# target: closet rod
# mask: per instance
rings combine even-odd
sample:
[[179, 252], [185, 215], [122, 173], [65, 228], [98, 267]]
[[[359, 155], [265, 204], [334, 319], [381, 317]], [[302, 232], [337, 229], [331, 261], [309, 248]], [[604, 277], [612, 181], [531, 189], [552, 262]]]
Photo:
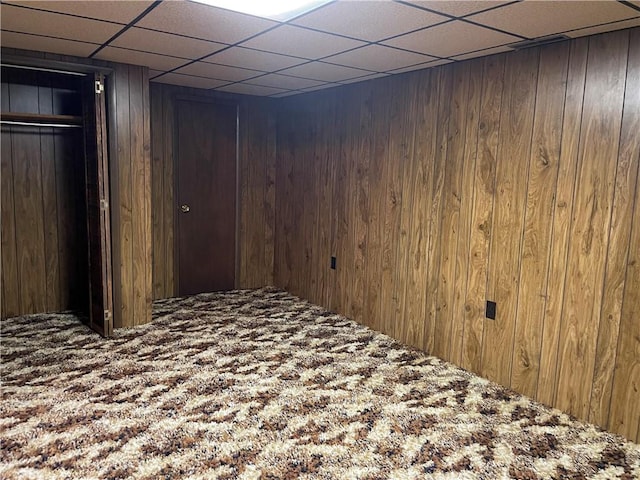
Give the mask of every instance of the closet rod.
[[0, 63], [0, 66], [5, 67], [20, 69], [39, 71], [49, 72], [62, 74], [76, 76], [86, 76], [86, 73], [77, 72], [62, 70], [43, 67], [30, 66], [26, 65], [22, 65], [7, 63]]
[[31, 122], [25, 122], [5, 120], [0, 120], [0, 123], [4, 124], [26, 126], [49, 127], [75, 128], [82, 128], [82, 125], [74, 124], [45, 123]]

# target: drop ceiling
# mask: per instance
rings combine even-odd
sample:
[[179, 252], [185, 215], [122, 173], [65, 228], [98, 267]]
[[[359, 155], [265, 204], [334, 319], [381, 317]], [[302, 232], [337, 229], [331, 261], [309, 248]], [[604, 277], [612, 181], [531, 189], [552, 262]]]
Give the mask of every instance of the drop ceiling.
[[572, 1], [526, 0], [517, 1], [409, 0], [341, 0], [330, 2], [283, 23], [185, 0], [87, 1], [24, 1], [6, 0], [0, 4], [1, 46], [149, 66], [151, 81], [251, 95], [281, 97], [444, 64], [511, 50], [516, 43], [560, 34], [572, 38], [626, 28], [640, 26], [640, 0]]

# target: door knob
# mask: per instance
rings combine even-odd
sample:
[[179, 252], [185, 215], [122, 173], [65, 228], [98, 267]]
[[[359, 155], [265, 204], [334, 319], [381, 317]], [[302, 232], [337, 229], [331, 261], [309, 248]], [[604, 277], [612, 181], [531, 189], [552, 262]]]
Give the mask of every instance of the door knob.
[[180, 208], [182, 213], [187, 213], [191, 210], [190, 209], [189, 205], [185, 204], [182, 204]]

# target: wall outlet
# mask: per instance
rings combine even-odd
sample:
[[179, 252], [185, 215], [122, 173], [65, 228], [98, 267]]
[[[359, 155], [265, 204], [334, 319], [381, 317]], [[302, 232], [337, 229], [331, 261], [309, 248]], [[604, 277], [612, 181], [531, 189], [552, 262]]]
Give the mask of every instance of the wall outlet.
[[486, 303], [486, 310], [485, 314], [486, 318], [494, 320], [496, 319], [496, 307], [497, 309], [496, 302], [495, 302], [487, 300]]
[[331, 258], [330, 267], [331, 269], [336, 270], [336, 264], [337, 260], [335, 256], [332, 256]]

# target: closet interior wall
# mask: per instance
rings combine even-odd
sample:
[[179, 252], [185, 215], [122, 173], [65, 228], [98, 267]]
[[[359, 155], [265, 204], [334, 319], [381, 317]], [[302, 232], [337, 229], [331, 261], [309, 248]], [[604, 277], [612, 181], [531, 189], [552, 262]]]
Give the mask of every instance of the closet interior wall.
[[[34, 313], [74, 310], [85, 311], [88, 307], [88, 264], [84, 172], [84, 141], [82, 128], [44, 127], [29, 125], [2, 124], [1, 176], [2, 180], [2, 317]], [[81, 118], [82, 112], [79, 77], [31, 70], [2, 68], [2, 111], [46, 115], [67, 115]]]
[[[2, 48], [2, 58], [20, 58], [27, 62], [54, 62], [65, 65], [66, 69], [94, 67], [111, 70], [106, 83], [109, 139], [110, 203], [112, 239], [113, 310], [114, 328], [127, 327], [146, 323], [151, 320], [152, 281], [151, 226], [151, 172], [150, 149], [149, 80], [148, 67], [134, 66], [48, 53]], [[26, 174], [29, 179], [28, 186], [38, 189], [38, 179], [42, 174], [30, 169]], [[2, 210], [3, 223], [5, 218], [5, 210], [15, 213], [12, 205], [6, 204], [3, 197]], [[28, 255], [22, 254], [13, 260], [17, 264], [30, 262]], [[2, 275], [4, 289], [4, 277], [11, 274], [11, 267], [6, 271], [3, 263]], [[3, 225], [2, 256], [5, 263], [5, 238]], [[20, 312], [4, 310], [3, 317]], [[19, 221], [36, 221], [36, 217], [28, 217]], [[82, 291], [71, 291], [70, 295], [82, 295]], [[47, 300], [40, 299], [36, 301], [44, 304]], [[3, 292], [3, 309], [6, 305]], [[31, 208], [37, 209], [36, 201]], [[3, 173], [3, 196], [5, 178]], [[37, 262], [45, 263], [38, 258]]]

